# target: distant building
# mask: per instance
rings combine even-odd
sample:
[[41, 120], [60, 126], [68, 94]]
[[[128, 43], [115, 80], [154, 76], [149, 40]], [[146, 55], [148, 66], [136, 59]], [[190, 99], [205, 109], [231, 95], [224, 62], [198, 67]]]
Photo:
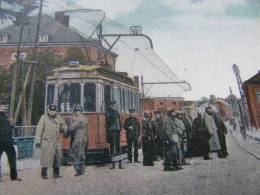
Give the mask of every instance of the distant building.
[[[115, 68], [116, 59], [118, 55], [111, 51], [101, 47], [98, 41], [94, 39], [88, 39], [69, 27], [69, 16], [64, 15], [64, 12], [55, 12], [55, 19], [47, 15], [43, 15], [41, 20], [39, 37], [38, 38], [38, 52], [42, 52], [46, 53], [50, 52], [62, 57], [66, 56], [65, 55], [67, 50], [72, 47], [79, 47], [82, 51], [90, 60], [92, 64], [107, 64], [108, 68], [114, 70]], [[16, 55], [20, 31], [20, 25], [14, 24], [0, 30], [0, 66], [5, 68], [9, 68], [12, 64], [16, 62]], [[37, 17], [29, 17], [24, 28], [24, 31], [22, 41], [22, 50], [20, 58], [26, 58], [32, 51], [36, 34], [37, 24]]]
[[260, 70], [258, 73], [243, 83], [243, 86], [247, 101], [249, 111], [249, 115], [250, 121], [252, 126], [258, 129], [260, 129]]
[[218, 108], [218, 112], [221, 118], [225, 120], [226, 120], [230, 119], [231, 115], [229, 103], [224, 100], [219, 98], [217, 98], [214, 103], [217, 107]]
[[181, 111], [184, 100], [183, 98], [179, 97], [157, 97], [155, 98], [147, 98], [143, 99], [143, 106], [144, 112], [153, 112], [157, 110], [161, 111], [165, 111], [173, 109], [176, 111]]

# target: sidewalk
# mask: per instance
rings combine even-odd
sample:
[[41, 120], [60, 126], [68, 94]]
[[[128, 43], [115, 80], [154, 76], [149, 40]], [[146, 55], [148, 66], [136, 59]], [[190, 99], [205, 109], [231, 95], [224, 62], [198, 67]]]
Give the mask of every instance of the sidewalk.
[[237, 131], [230, 131], [231, 134], [234, 139], [240, 147], [241, 148], [257, 158], [258, 159], [260, 159], [260, 141], [256, 139], [260, 138], [259, 137], [259, 132], [258, 132], [253, 133], [252, 131], [250, 135], [247, 135], [247, 139], [245, 140], [243, 139], [241, 134], [240, 131], [236, 130]]
[[255, 141], [260, 141], [260, 131], [252, 130], [248, 131], [247, 132], [247, 136], [251, 138], [257, 140]]

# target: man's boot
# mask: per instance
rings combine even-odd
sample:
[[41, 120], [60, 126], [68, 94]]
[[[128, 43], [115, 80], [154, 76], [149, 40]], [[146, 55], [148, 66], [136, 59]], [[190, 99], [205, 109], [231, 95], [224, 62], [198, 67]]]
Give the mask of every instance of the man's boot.
[[42, 179], [48, 179], [47, 172], [48, 172], [48, 168], [46, 167], [42, 167], [41, 171], [41, 175]]

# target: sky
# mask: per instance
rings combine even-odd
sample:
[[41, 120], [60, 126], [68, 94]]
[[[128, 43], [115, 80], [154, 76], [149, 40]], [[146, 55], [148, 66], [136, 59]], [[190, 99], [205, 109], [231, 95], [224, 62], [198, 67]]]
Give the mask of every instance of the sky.
[[[260, 0], [76, 0], [66, 0], [54, 1], [59, 3], [53, 3], [49, 0], [49, 4], [46, 10], [49, 12], [59, 9], [63, 9], [71, 4], [77, 3], [78, 7], [82, 7], [96, 9], [102, 9], [106, 14], [106, 16], [126, 26], [139, 25], [143, 27], [143, 33], [152, 38], [155, 51], [178, 77], [187, 81], [191, 84], [192, 90], [183, 94], [186, 100], [192, 100], [203, 98], [213, 94], [218, 97], [227, 97], [229, 94], [229, 86], [231, 86], [234, 92], [238, 97], [239, 93], [235, 77], [231, 67], [235, 63], [239, 66], [242, 79], [246, 80], [256, 74], [260, 69]], [[61, 6], [61, 2], [67, 2], [67, 5]]]
[[191, 84], [192, 90], [184, 94], [185, 99], [200, 99], [200, 97], [209, 97], [210, 93], [218, 97], [225, 97], [229, 95], [229, 86], [231, 86], [235, 94], [239, 95], [236, 80], [231, 66], [235, 63], [239, 66], [242, 79], [246, 80], [256, 74], [260, 69], [260, 0], [122, 0], [78, 0], [78, 4], [82, 5], [88, 8], [95, 8], [105, 10], [106, 16], [127, 26], [135, 25], [139, 25], [143, 27], [143, 32], [152, 38], [155, 51], [178, 76], [178, 77], [187, 81]]

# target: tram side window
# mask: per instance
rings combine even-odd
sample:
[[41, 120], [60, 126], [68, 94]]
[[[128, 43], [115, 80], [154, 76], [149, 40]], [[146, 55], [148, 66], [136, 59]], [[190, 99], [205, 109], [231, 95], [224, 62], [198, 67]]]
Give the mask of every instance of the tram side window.
[[126, 103], [125, 96], [125, 91], [122, 87], [121, 94], [121, 101], [122, 99], [121, 106], [121, 110], [122, 112], [126, 111], [126, 107], [125, 109], [126, 104], [125, 101]]
[[71, 112], [74, 104], [80, 104], [80, 84], [65, 84], [59, 86], [59, 104], [58, 106], [59, 112]]
[[129, 94], [130, 104], [130, 108], [134, 108], [133, 103], [133, 94], [131, 90]]
[[84, 111], [87, 112], [96, 112], [96, 85], [94, 84], [85, 84], [84, 89]]
[[48, 85], [47, 90], [47, 105], [53, 104], [54, 96], [54, 85]]

